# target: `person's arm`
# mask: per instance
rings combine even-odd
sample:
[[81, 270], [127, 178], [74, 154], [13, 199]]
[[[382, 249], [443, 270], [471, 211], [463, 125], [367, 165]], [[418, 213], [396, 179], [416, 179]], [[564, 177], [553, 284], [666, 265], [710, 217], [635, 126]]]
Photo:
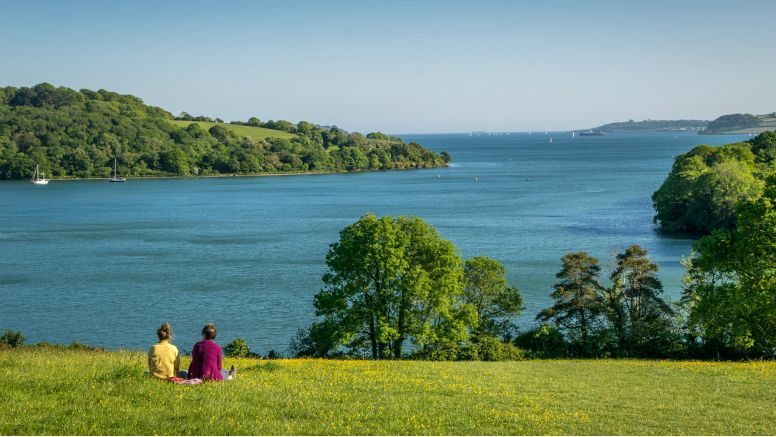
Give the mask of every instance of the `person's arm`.
[[199, 373], [196, 371], [198, 363], [199, 345], [197, 342], [193, 348], [191, 354], [191, 361], [190, 365], [188, 369], [188, 378], [190, 379], [195, 377], [199, 377]]
[[149, 372], [149, 373], [152, 377], [154, 373], [153, 354], [153, 346], [149, 349], [148, 354], [147, 361]]
[[174, 364], [174, 372], [176, 377], [179, 376], [180, 372], [180, 353], [179, 353], [176, 348], [176, 354]]
[[219, 352], [217, 358], [218, 371], [220, 372], [222, 369], [222, 354], [223, 354], [221, 349], [219, 346]]

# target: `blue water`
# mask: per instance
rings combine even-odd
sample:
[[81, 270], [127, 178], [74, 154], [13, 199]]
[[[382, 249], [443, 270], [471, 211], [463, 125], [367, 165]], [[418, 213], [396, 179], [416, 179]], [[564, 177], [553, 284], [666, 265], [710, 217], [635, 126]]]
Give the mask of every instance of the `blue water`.
[[703, 136], [687, 133], [644, 133], [572, 138], [564, 133], [512, 135], [406, 135], [404, 140], [413, 140], [439, 151], [448, 150], [456, 160], [449, 168], [355, 174], [197, 179], [131, 180], [121, 185], [102, 181], [54, 181], [44, 188], [25, 182], [0, 182], [0, 329], [22, 330], [29, 341], [68, 342], [75, 340], [108, 347], [145, 348], [155, 340], [155, 328], [166, 320], [173, 326], [179, 348], [190, 350], [204, 322], [218, 324], [220, 343], [244, 336], [254, 351], [285, 350], [294, 333], [313, 319], [312, 296], [320, 289], [327, 246], [337, 240], [339, 230], [366, 213], [422, 216], [458, 247], [464, 257], [488, 255], [507, 265], [509, 282], [521, 290], [527, 305], [519, 324], [530, 326], [537, 311], [546, 306], [563, 253], [585, 250], [600, 258], [606, 271], [617, 251], [633, 243], [643, 245], [659, 265], [668, 297], [679, 297], [683, 272], [679, 261], [690, 252], [692, 239], [663, 236], [654, 229], [650, 196], [667, 175], [674, 157], [700, 143], [717, 144], [739, 141], [744, 136]]

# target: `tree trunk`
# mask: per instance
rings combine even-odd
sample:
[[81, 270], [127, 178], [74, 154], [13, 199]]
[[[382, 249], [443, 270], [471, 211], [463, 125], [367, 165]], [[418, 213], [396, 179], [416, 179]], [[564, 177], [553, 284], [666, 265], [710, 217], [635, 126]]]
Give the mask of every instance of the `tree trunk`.
[[378, 353], [376, 333], [375, 320], [373, 314], [370, 319], [369, 333], [370, 337], [372, 353], [372, 359], [378, 359]]

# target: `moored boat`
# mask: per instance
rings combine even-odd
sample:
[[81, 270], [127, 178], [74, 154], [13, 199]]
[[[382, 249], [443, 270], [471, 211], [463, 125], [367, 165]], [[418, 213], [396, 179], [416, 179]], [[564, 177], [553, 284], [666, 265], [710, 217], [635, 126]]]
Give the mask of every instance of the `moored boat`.
[[109, 178], [109, 182], [125, 182], [127, 178], [123, 177], [119, 177], [117, 173], [117, 160], [118, 159], [114, 158], [114, 168], [113, 177]]
[[31, 180], [32, 183], [38, 185], [47, 185], [49, 181], [49, 180], [43, 177], [44, 175], [39, 170], [39, 166], [37, 163], [35, 173], [32, 179]]

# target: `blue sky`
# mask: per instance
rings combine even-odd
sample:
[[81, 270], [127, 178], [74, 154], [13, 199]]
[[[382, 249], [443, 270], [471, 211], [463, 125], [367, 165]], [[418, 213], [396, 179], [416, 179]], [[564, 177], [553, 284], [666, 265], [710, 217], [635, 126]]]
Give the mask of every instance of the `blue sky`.
[[134, 95], [177, 114], [182, 110], [231, 120], [268, 119], [306, 120], [361, 131], [381, 130], [392, 133], [578, 129], [613, 121], [652, 118], [712, 118], [731, 112], [766, 113], [776, 111], [776, 1], [522, 1], [504, 2], [390, 1], [275, 2], [28, 1], [2, 1], [0, 85], [29, 86], [43, 81], [75, 88], [106, 89]]

